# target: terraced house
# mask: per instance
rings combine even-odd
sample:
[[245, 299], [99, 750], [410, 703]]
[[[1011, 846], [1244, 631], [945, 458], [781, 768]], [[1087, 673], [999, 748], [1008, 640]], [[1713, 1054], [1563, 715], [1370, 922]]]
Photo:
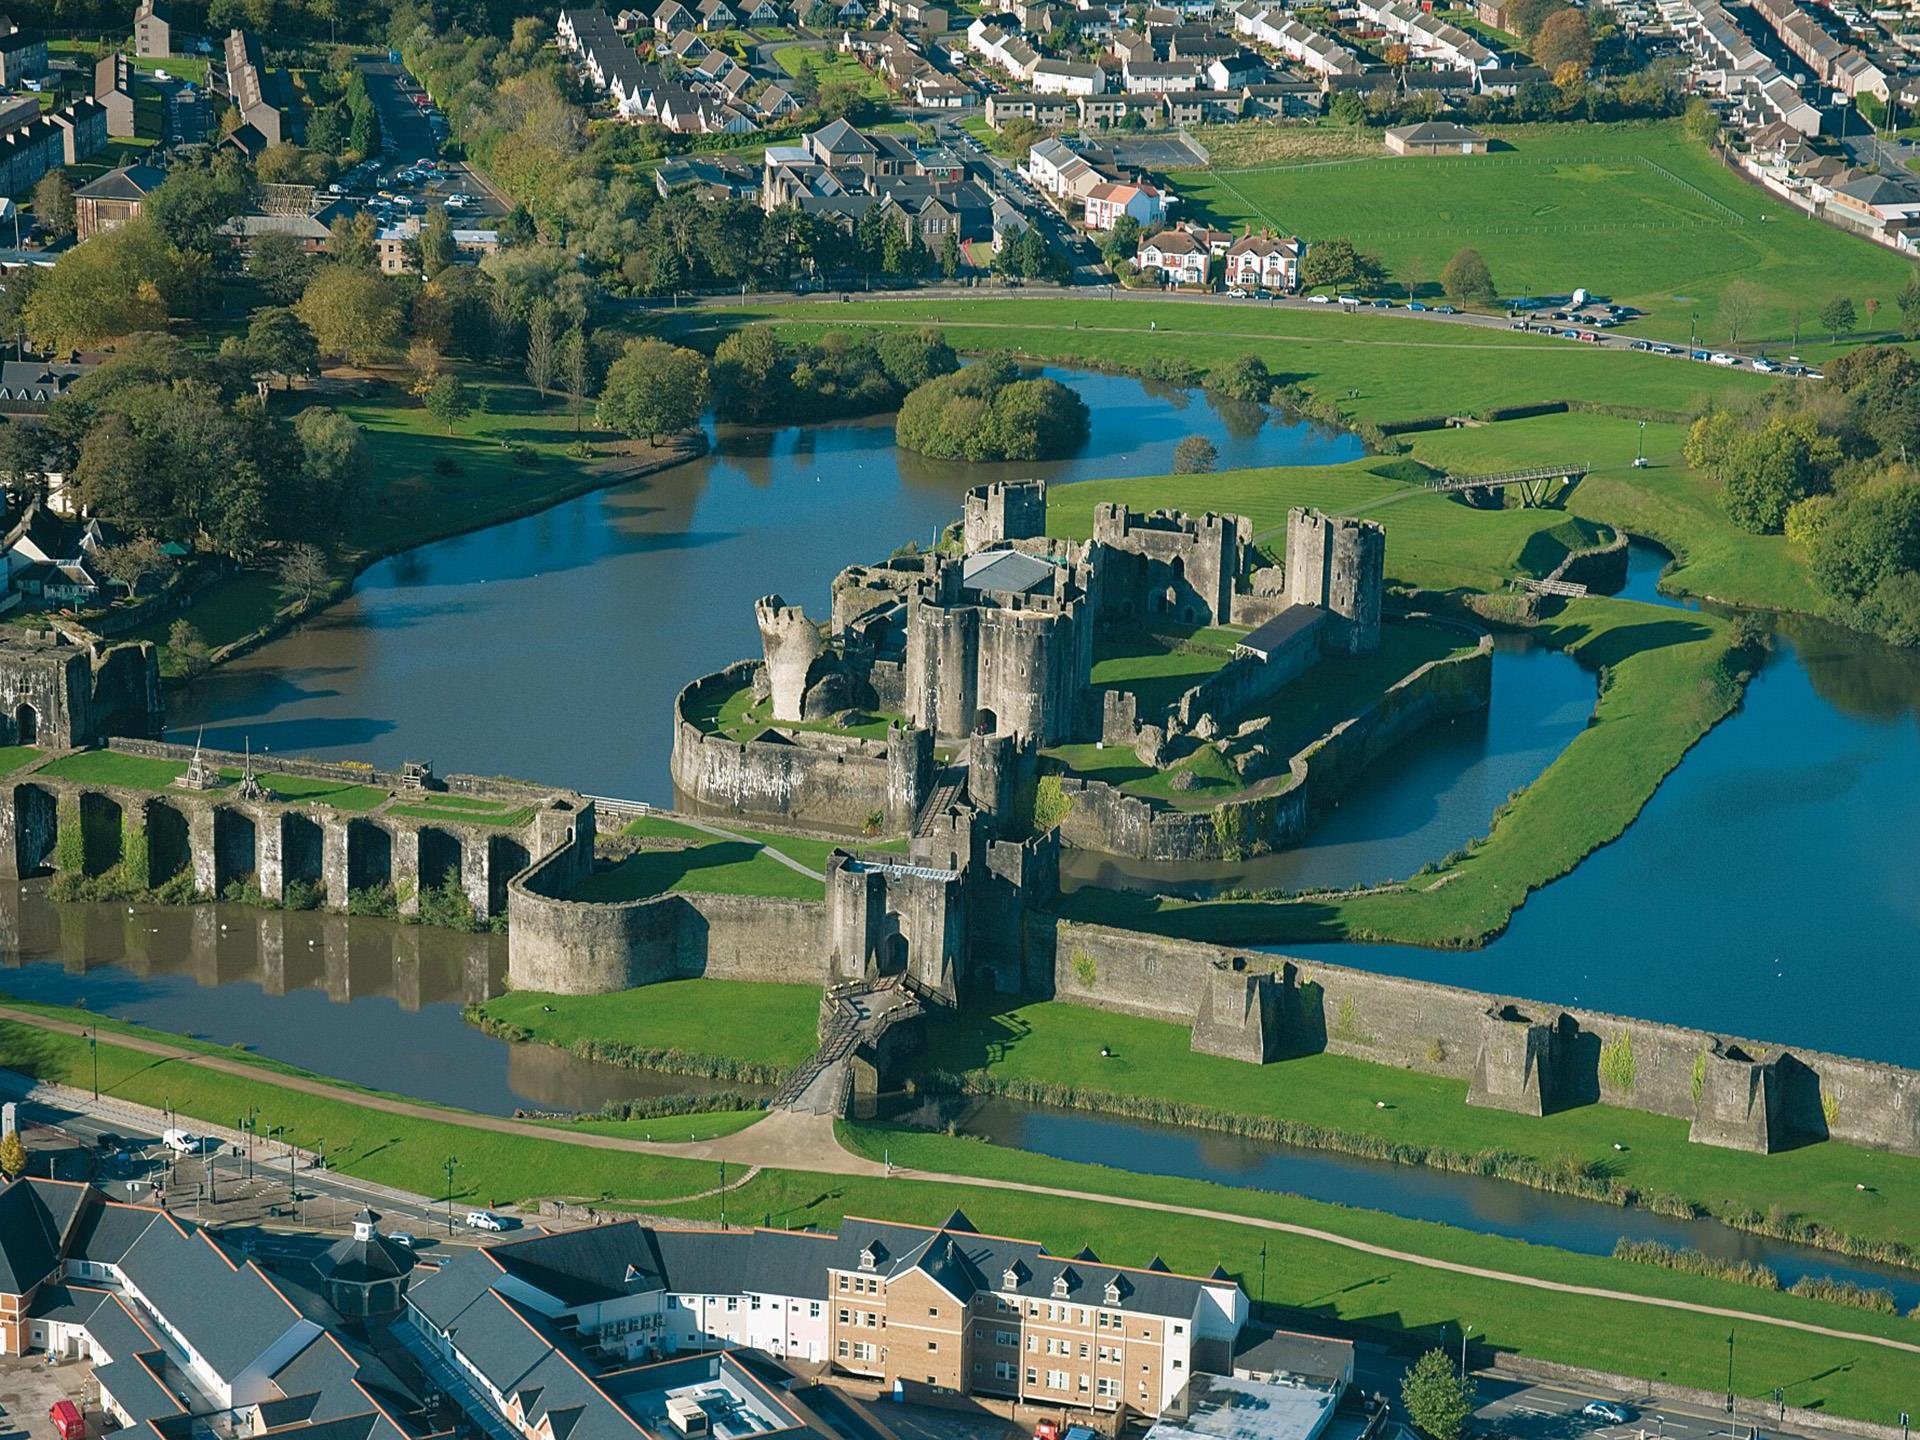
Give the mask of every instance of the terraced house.
[[1223, 1271], [1204, 1278], [1173, 1274], [1157, 1261], [1145, 1269], [1106, 1264], [1090, 1251], [1059, 1258], [1037, 1242], [982, 1235], [957, 1211], [936, 1228], [847, 1217], [840, 1233], [653, 1229], [633, 1221], [502, 1244], [452, 1263], [408, 1293], [410, 1326], [448, 1362], [481, 1379], [500, 1412], [524, 1430], [537, 1419], [512, 1411], [526, 1374], [547, 1365], [550, 1350], [587, 1383], [568, 1387], [612, 1403], [635, 1366], [711, 1349], [739, 1347], [934, 1394], [974, 1395], [1093, 1410], [1133, 1409], [1156, 1417], [1177, 1401], [1197, 1368], [1226, 1369], [1249, 1310], [1245, 1293]]

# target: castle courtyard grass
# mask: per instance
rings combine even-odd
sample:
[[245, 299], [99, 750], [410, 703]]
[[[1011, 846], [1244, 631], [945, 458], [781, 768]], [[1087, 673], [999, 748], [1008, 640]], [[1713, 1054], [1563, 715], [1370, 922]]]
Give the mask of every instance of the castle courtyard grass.
[[1537, 1117], [1466, 1105], [1466, 1083], [1329, 1053], [1305, 1055], [1262, 1066], [1192, 1052], [1187, 1026], [1050, 1001], [1008, 999], [978, 1010], [939, 1018], [931, 1031], [925, 1069], [975, 1077], [978, 1088], [1048, 1096], [1078, 1108], [1124, 1112], [1135, 1099], [1259, 1117], [1396, 1143], [1445, 1149], [1465, 1155], [1496, 1152], [1592, 1167], [1648, 1194], [1675, 1195], [1722, 1217], [1748, 1211], [1796, 1217], [1869, 1241], [1915, 1243], [1920, 1234], [1920, 1158], [1829, 1142], [1762, 1155], [1690, 1143], [1687, 1120], [1594, 1104]]
[[[861, 1153], [926, 1170], [1058, 1187], [1060, 1195], [1039, 1195], [962, 1183], [765, 1170], [723, 1197], [729, 1218], [836, 1227], [848, 1213], [934, 1224], [961, 1206], [982, 1231], [1036, 1238], [1063, 1255], [1089, 1244], [1112, 1263], [1143, 1265], [1157, 1253], [1175, 1270], [1202, 1275], [1219, 1262], [1257, 1292], [1267, 1301], [1294, 1308], [1280, 1318], [1344, 1321], [1423, 1345], [1456, 1340], [1462, 1318], [1475, 1317], [1478, 1344], [1710, 1389], [1723, 1374], [1727, 1319], [1684, 1311], [1647, 1309], [1622, 1300], [1530, 1289], [1510, 1282], [1451, 1272], [1244, 1223], [1245, 1216], [1313, 1226], [1359, 1242], [1515, 1274], [1798, 1319], [1848, 1333], [1913, 1342], [1912, 1322], [1772, 1292], [1285, 1196], [1073, 1164], [984, 1144], [878, 1126], [844, 1126], [841, 1133]], [[115, 1045], [110, 1024], [99, 1049], [103, 1092], [154, 1106], [168, 1100], [190, 1120], [224, 1125], [257, 1104], [266, 1120], [286, 1116], [302, 1146], [322, 1142], [340, 1170], [431, 1195], [441, 1191], [445, 1157], [459, 1155], [456, 1203], [510, 1203], [548, 1194], [623, 1204], [690, 1219], [717, 1219], [722, 1197], [677, 1201], [713, 1188], [712, 1163], [504, 1137], [443, 1120], [416, 1120], [287, 1090], [267, 1065], [257, 1079], [212, 1072]], [[1784, 1380], [1790, 1403], [1881, 1419], [1907, 1400], [1915, 1356], [1859, 1340], [1736, 1321], [1740, 1359], [1736, 1390], [1762, 1396]], [[0, 1063], [50, 1081], [91, 1082], [86, 1038], [10, 1021], [0, 1025]], [[1218, 1214], [1188, 1215], [1102, 1203], [1109, 1196], [1205, 1208]], [[86, 1012], [35, 1007], [73, 1022]], [[656, 1122], [633, 1121], [629, 1135]]]

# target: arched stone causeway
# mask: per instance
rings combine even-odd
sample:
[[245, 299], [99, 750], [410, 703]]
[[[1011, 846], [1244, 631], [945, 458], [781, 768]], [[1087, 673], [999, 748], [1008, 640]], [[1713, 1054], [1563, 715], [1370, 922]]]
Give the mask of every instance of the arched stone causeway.
[[79, 796], [79, 814], [82, 844], [82, 867], [86, 875], [99, 876], [112, 869], [122, 859], [125, 813], [121, 805], [112, 795], [102, 792], [85, 792]]

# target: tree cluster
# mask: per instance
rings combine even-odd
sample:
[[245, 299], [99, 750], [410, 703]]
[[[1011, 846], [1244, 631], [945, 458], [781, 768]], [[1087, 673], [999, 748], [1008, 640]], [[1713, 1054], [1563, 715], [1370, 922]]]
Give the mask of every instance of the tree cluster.
[[1052, 379], [1024, 377], [1010, 359], [988, 359], [927, 382], [905, 396], [896, 424], [897, 444], [933, 458], [984, 461], [1052, 459], [1067, 455], [1084, 444], [1090, 431], [1090, 412], [1076, 392]]
[[896, 408], [910, 391], [959, 368], [958, 357], [937, 328], [891, 332], [876, 338], [862, 331], [829, 331], [815, 343], [782, 343], [767, 326], [754, 326], [731, 335], [716, 349], [712, 368], [715, 409], [720, 419], [746, 423], [776, 423], [878, 413]]
[[1721, 483], [1722, 502], [1733, 522], [1751, 531], [1782, 532], [1806, 551], [1814, 584], [1853, 622], [1902, 645], [1920, 645], [1920, 454], [1920, 367], [1906, 351], [1892, 346], [1862, 346], [1829, 363], [1824, 383], [1774, 391], [1752, 414], [1713, 413], [1695, 422], [1685, 447], [1687, 461]]
[[[19, 420], [0, 430], [0, 465], [21, 489], [34, 489], [48, 472], [69, 474], [80, 505], [135, 535], [202, 546], [246, 560], [272, 540], [335, 543], [359, 512], [365, 462], [357, 426], [332, 410], [314, 406], [289, 422], [270, 415], [251, 389], [251, 362], [194, 350], [167, 336], [147, 334], [126, 338], [115, 356], [53, 403], [43, 420]], [[152, 566], [113, 576], [134, 585]]]

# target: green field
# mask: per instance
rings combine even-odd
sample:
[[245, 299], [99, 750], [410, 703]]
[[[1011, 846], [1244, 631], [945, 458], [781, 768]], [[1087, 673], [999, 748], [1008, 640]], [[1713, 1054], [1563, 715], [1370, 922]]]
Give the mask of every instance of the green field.
[[611, 868], [586, 876], [566, 898], [576, 902], [607, 903], [630, 901], [677, 891], [814, 900], [825, 899], [824, 884], [781, 863], [749, 841], [708, 839], [682, 849], [643, 850], [622, 859]]
[[[1249, 1217], [1317, 1227], [1397, 1251], [1522, 1275], [1798, 1319], [1854, 1334], [1912, 1340], [1912, 1322], [1711, 1280], [1263, 1192], [1133, 1174], [888, 1127], [848, 1125], [841, 1132], [860, 1152], [903, 1166], [1055, 1187], [1059, 1194], [1019, 1193], [948, 1182], [835, 1176], [767, 1169], [723, 1198], [729, 1218], [834, 1228], [848, 1213], [935, 1224], [959, 1206], [983, 1232], [1033, 1237], [1063, 1255], [1089, 1244], [1113, 1263], [1141, 1265], [1157, 1253], [1176, 1271], [1204, 1275], [1218, 1262], [1290, 1322], [1355, 1323], [1386, 1339], [1457, 1344], [1461, 1317], [1475, 1317], [1476, 1344], [1706, 1388], [1723, 1382], [1729, 1321], [1718, 1316], [1645, 1308], [1603, 1297], [1549, 1292], [1438, 1269], [1239, 1222]], [[108, 1041], [98, 1051], [103, 1092], [220, 1124], [258, 1104], [265, 1124], [292, 1123], [298, 1145], [325, 1143], [330, 1163], [348, 1173], [434, 1195], [443, 1189], [445, 1158], [457, 1155], [456, 1202], [505, 1203], [537, 1195], [563, 1195], [702, 1220], [717, 1219], [722, 1199], [674, 1200], [713, 1187], [712, 1164], [499, 1136], [444, 1121], [395, 1117], [358, 1104], [294, 1093], [277, 1082], [285, 1067], [262, 1066], [258, 1079], [215, 1074], [129, 1050]], [[1861, 1341], [1738, 1321], [1737, 1392], [1757, 1398], [1784, 1384], [1788, 1402], [1863, 1417], [1884, 1417], [1908, 1401], [1913, 1356]], [[91, 1080], [86, 1039], [8, 1022], [0, 1026], [0, 1063], [51, 1080]], [[1102, 1203], [1109, 1196], [1204, 1207], [1214, 1215], [1183, 1215]], [[637, 1136], [663, 1122], [624, 1121], [618, 1133]], [[28, 1006], [74, 1021], [85, 1012]], [[104, 1022], [108, 1034], [133, 1028]]]
[[1791, 310], [1803, 312], [1805, 345], [1825, 344], [1814, 318], [1828, 297], [1846, 293], [1863, 313], [1866, 298], [1879, 298], [1887, 314], [1912, 268], [1908, 261], [1781, 204], [1726, 169], [1673, 122], [1490, 127], [1503, 148], [1481, 157], [1380, 157], [1244, 170], [1180, 171], [1169, 178], [1192, 210], [1226, 226], [1265, 225], [1312, 240], [1345, 237], [1379, 255], [1401, 290], [1411, 263], [1434, 294], [1441, 269], [1458, 247], [1473, 246], [1485, 257], [1502, 296], [1565, 296], [1577, 287], [1648, 313], [1631, 331], [1686, 340], [1697, 312], [1701, 339], [1727, 340], [1714, 309], [1729, 283], [1747, 281], [1759, 294], [1757, 321], [1742, 332], [1741, 342], [1788, 346]]
[[773, 54], [774, 61], [789, 76], [797, 79], [810, 70], [820, 81], [843, 80], [850, 82], [864, 95], [871, 99], [885, 102], [889, 93], [884, 82], [877, 74], [866, 69], [856, 57], [831, 50], [795, 44], [776, 48]]
[[1252, 1069], [1238, 1061], [1193, 1053], [1187, 1027], [1051, 1002], [1009, 1001], [940, 1020], [932, 1032], [925, 1067], [954, 1074], [982, 1072], [989, 1086], [1032, 1086], [1071, 1090], [1087, 1108], [1099, 1109], [1102, 1094], [1267, 1118], [1412, 1146], [1437, 1147], [1468, 1155], [1496, 1152], [1532, 1157], [1546, 1165], [1568, 1160], [1651, 1193], [1679, 1196], [1723, 1216], [1743, 1211], [1797, 1217], [1868, 1240], [1912, 1242], [1920, 1233], [1920, 1158], [1825, 1142], [1764, 1156], [1689, 1143], [1688, 1121], [1592, 1104], [1537, 1118], [1467, 1105], [1465, 1083], [1330, 1054], [1302, 1056]]
[[1154, 629], [1102, 635], [1096, 638], [1091, 677], [1095, 688], [1133, 693], [1143, 719], [1170, 706], [1186, 691], [1231, 660], [1236, 643], [1247, 633], [1245, 628], [1210, 628], [1163, 624]]
[[515, 990], [475, 1007], [488, 1019], [524, 1027], [537, 1041], [568, 1048], [583, 1040], [604, 1041], [642, 1049], [673, 1050], [759, 1062], [790, 1069], [815, 1051], [820, 995], [818, 986], [753, 983], [710, 979], [688, 979], [662, 982], [606, 995], [570, 996]]

